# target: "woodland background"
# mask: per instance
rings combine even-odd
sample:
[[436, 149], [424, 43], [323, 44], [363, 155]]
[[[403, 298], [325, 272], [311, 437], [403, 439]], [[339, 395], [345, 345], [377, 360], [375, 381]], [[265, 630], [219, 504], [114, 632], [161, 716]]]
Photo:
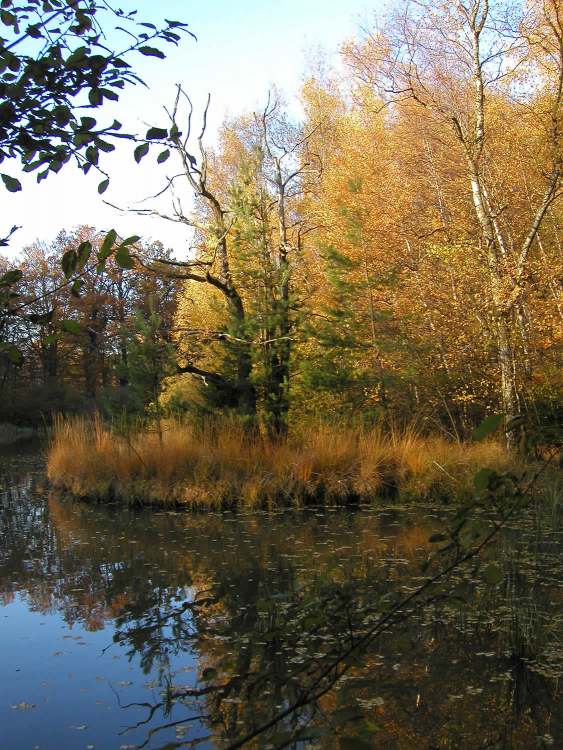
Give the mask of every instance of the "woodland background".
[[[153, 154], [174, 176], [157, 178], [154, 192], [167, 191], [171, 209], [158, 215], [184, 225], [192, 246], [188, 258], [180, 258], [159, 242], [105, 235], [85, 226], [63, 230], [52, 244], [39, 241], [25, 250], [15, 312], [3, 320], [3, 339], [18, 348], [0, 355], [0, 420], [37, 426], [55, 412], [78, 413], [100, 410], [108, 416], [182, 414], [197, 418], [225, 413], [278, 437], [297, 424], [323, 419], [362, 424], [415, 422], [421, 429], [463, 438], [489, 413], [497, 411], [549, 427], [561, 422], [562, 271], [561, 218], [561, 119], [563, 12], [559, 0], [533, 0], [516, 9], [503, 3], [410, 4], [396, 8], [379, 28], [365, 29], [342, 48], [339, 70], [328, 70], [321, 59], [308, 70], [301, 92], [302, 119], [296, 120], [284, 105], [283, 95], [273, 89], [262, 112], [240, 114], [224, 123], [216, 148], [205, 145], [205, 112], [194, 112], [188, 94], [180, 86], [165, 128], [155, 128], [135, 154], [135, 161]], [[7, 272], [15, 265], [3, 257], [0, 271]]]

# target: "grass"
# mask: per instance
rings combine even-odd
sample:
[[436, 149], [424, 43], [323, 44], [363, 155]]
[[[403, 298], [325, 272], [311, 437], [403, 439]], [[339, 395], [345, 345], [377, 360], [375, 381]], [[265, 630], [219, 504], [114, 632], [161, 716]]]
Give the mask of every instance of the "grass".
[[499, 470], [507, 467], [509, 459], [501, 445], [495, 441], [467, 444], [451, 443], [440, 437], [423, 437], [413, 429], [384, 433], [378, 430], [360, 432], [322, 425], [303, 430], [286, 441], [277, 444], [259, 438], [249, 440], [242, 427], [232, 422], [212, 423], [200, 428], [173, 421], [166, 423], [161, 435], [146, 430], [124, 438], [99, 419], [58, 419], [55, 424], [48, 455], [48, 476], [53, 485], [81, 498], [121, 501], [136, 504], [184, 506], [195, 509], [299, 507], [307, 505], [341, 505], [356, 502], [369, 502], [379, 497], [405, 500], [462, 497], [469, 493], [475, 471], [485, 466]]

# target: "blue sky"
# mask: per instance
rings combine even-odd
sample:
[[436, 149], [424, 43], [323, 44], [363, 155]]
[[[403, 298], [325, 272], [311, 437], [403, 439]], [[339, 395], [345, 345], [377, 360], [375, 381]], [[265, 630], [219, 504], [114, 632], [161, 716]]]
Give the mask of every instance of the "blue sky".
[[[210, 142], [225, 116], [262, 107], [272, 83], [281, 89], [290, 103], [298, 91], [309, 61], [320, 48], [335, 59], [340, 43], [355, 34], [361, 22], [370, 16], [379, 0], [206, 0], [192, 3], [181, 0], [142, 0], [128, 5], [137, 8], [143, 19], [156, 21], [161, 17], [188, 22], [198, 41], [186, 38], [178, 49], [169, 49], [167, 60], [161, 61], [139, 57], [137, 68], [150, 88], [138, 87], [125, 93], [115, 111], [107, 114], [108, 119], [116, 114], [128, 129], [142, 131], [145, 125], [162, 123], [162, 106], [172, 103], [175, 83], [182, 83], [191, 95], [197, 108], [203, 105], [208, 92], [213, 96], [209, 132]], [[161, 239], [181, 254], [190, 242], [185, 229], [159, 219], [123, 215], [105, 205], [96, 192], [99, 176], [86, 177], [69, 165], [62, 172], [37, 185], [33, 176], [26, 176], [23, 192], [14, 195], [0, 191], [2, 230], [16, 223], [24, 226], [12, 239], [11, 254], [38, 238], [51, 240], [59, 229], [87, 223], [106, 230], [114, 226], [123, 235], [137, 234]], [[167, 171], [149, 163], [136, 167], [129, 147], [107, 157], [105, 164], [112, 177], [111, 187], [104, 197], [120, 206], [130, 206], [158, 190]], [[16, 173], [7, 162], [6, 171]]]

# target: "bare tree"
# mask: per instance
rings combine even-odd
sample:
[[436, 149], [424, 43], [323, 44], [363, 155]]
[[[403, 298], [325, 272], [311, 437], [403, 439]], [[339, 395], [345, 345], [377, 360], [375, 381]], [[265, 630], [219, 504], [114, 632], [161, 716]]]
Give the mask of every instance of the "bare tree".
[[[172, 213], [168, 214], [152, 209], [137, 209], [136, 213], [152, 215], [183, 224], [197, 232], [202, 240], [195, 256], [184, 261], [160, 257], [147, 262], [137, 256], [137, 260], [154, 273], [208, 285], [219, 291], [225, 300], [229, 320], [228, 333], [218, 332], [210, 336], [217, 338], [228, 336], [236, 343], [236, 373], [233, 382], [220, 373], [203, 369], [193, 362], [185, 362], [178, 366], [178, 371], [191, 374], [233, 395], [236, 406], [241, 415], [253, 420], [256, 415], [256, 394], [252, 379], [252, 363], [251, 346], [245, 335], [247, 316], [245, 304], [232, 274], [229, 239], [231, 221], [228, 209], [224, 207], [218, 194], [210, 185], [209, 174], [209, 160], [203, 142], [207, 126], [207, 118], [210, 102], [209, 97], [203, 116], [202, 128], [196, 139], [198, 157], [192, 150], [192, 131], [193, 105], [187, 93], [178, 85], [174, 108], [168, 112], [170, 124], [170, 143], [178, 155], [182, 170], [169, 179], [160, 194], [169, 191], [172, 195]], [[176, 188], [180, 179], [188, 184], [190, 191], [203, 206], [204, 219], [201, 215], [187, 215], [184, 211], [181, 200], [176, 196]], [[185, 105], [187, 109], [185, 117], [186, 126], [184, 134], [180, 129], [181, 105]]]

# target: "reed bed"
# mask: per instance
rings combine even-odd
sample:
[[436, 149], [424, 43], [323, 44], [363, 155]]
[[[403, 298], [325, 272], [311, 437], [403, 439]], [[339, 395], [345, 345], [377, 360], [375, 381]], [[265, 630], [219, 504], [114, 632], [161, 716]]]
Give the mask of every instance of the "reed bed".
[[241, 426], [234, 422], [212, 423], [199, 428], [175, 421], [166, 422], [161, 431], [146, 430], [123, 436], [101, 420], [76, 418], [56, 421], [48, 454], [48, 476], [53, 485], [81, 498], [118, 501], [134, 504], [183, 506], [195, 509], [302, 507], [308, 505], [342, 505], [384, 498], [404, 501], [464, 497], [470, 492], [474, 473], [481, 467], [504, 469], [509, 460], [502, 446], [495, 441], [461, 444], [438, 437], [421, 436], [414, 429], [386, 432], [379, 430], [359, 431], [322, 425], [304, 430], [284, 441], [275, 443], [258, 437], [250, 439]]

